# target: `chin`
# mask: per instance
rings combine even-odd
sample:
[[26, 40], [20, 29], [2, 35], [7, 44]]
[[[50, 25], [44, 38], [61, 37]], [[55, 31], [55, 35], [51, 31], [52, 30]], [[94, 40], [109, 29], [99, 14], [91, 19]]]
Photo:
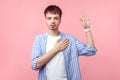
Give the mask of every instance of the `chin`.
[[53, 28], [51, 27], [48, 29], [53, 30], [57, 30], [57, 28]]
[[54, 28], [51, 28], [49, 29], [54, 31], [59, 29]]

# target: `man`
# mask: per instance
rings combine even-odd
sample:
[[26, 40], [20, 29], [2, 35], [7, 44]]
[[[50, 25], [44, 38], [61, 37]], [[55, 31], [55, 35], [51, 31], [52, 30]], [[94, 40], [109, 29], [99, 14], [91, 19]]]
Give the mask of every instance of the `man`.
[[92, 36], [91, 30], [90, 29], [90, 25], [89, 21], [87, 17], [83, 12], [81, 15], [81, 22], [84, 28], [85, 34], [86, 32], [87, 44], [85, 44], [74, 37], [72, 35], [63, 33], [59, 31], [59, 26], [61, 22], [62, 11], [61, 10], [58, 6], [54, 5], [51, 5], [47, 7], [44, 12], [45, 18], [48, 28], [48, 32], [44, 34], [41, 34], [36, 37], [33, 45], [32, 54], [32, 69], [37, 70], [39, 70], [38, 80], [81, 80], [81, 76], [79, 68], [79, 62], [78, 58], [80, 55], [84, 55], [89, 56], [94, 55], [96, 52], [96, 50]]

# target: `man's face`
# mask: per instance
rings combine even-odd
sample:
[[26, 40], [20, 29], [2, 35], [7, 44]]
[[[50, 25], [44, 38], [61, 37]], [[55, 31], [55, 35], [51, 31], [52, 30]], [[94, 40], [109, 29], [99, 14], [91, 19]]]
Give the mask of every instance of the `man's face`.
[[59, 14], [56, 13], [56, 14], [48, 12], [49, 13], [46, 13], [45, 19], [48, 27], [50, 31], [51, 30], [58, 30], [59, 25], [61, 21], [61, 19], [59, 15]]

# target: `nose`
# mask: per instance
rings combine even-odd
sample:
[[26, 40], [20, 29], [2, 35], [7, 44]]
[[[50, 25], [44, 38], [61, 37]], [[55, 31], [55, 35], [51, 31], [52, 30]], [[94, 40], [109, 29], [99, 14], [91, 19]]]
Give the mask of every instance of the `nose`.
[[54, 24], [55, 22], [54, 18], [53, 20], [52, 18], [51, 23]]

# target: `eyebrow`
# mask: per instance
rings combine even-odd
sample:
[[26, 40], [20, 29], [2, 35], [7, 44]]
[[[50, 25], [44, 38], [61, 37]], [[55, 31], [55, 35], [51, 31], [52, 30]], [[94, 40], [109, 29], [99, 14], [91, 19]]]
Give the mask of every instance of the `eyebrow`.
[[[60, 18], [57, 16], [53, 17], [56, 18]], [[52, 18], [49, 16], [47, 17], [45, 18]]]

